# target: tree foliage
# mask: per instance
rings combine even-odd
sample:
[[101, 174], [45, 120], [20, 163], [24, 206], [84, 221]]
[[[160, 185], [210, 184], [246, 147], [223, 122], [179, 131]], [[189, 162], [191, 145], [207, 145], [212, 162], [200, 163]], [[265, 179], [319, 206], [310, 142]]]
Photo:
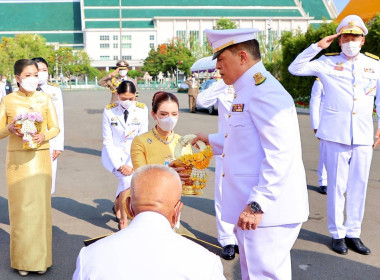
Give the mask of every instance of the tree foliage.
[[234, 29], [238, 28], [236, 23], [227, 18], [223, 18], [223, 17], [216, 22], [216, 26], [213, 27], [214, 30], [221, 30], [230, 29]]
[[172, 41], [166, 44], [162, 44], [157, 47], [157, 49], [151, 49], [147, 57], [144, 62], [143, 71], [147, 71], [151, 76], [157, 76], [159, 72], [165, 73], [169, 72], [171, 74], [175, 73], [177, 68], [182, 71], [187, 75], [189, 75], [191, 66], [195, 60], [190, 50], [182, 41], [173, 39]]
[[49, 65], [49, 72], [53, 77], [62, 73], [68, 78], [72, 75], [82, 76], [86, 76], [91, 79], [98, 75], [99, 71], [95, 68], [90, 66], [90, 60], [87, 54], [84, 50], [73, 50], [72, 48], [64, 47], [54, 50], [53, 46], [46, 43], [46, 39], [40, 35], [36, 34], [24, 34], [13, 37], [2, 37], [2, 40], [0, 44], [0, 72], [11, 77], [13, 76], [13, 65], [18, 59], [27, 58], [42, 57], [46, 59]]

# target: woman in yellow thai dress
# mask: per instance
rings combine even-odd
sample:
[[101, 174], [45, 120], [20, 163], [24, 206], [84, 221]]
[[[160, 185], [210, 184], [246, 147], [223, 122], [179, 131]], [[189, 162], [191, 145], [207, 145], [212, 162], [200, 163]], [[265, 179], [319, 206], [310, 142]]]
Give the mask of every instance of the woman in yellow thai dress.
[[[49, 140], [55, 137], [59, 132], [57, 117], [53, 103], [49, 95], [40, 91], [36, 91], [38, 83], [38, 66], [34, 61], [26, 59], [17, 60], [14, 66], [14, 73], [20, 89], [4, 97], [0, 104], [0, 140], [9, 136], [6, 160], [6, 177], [7, 183], [10, 226], [10, 247], [11, 267], [18, 270], [19, 274], [24, 276], [31, 272], [42, 274], [52, 265], [52, 229], [51, 206], [51, 165], [49, 149]], [[42, 117], [41, 130], [32, 137], [33, 142], [38, 144], [37, 148], [31, 149], [24, 149], [22, 132], [15, 124], [14, 118], [19, 115], [38, 111]]]

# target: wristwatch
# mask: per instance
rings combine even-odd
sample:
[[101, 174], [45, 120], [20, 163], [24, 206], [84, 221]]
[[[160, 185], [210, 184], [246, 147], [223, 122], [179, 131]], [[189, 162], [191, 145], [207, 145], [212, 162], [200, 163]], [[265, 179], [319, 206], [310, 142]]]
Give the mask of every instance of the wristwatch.
[[253, 202], [249, 204], [250, 208], [253, 213], [258, 213], [262, 214], [263, 212], [260, 205], [257, 202]]

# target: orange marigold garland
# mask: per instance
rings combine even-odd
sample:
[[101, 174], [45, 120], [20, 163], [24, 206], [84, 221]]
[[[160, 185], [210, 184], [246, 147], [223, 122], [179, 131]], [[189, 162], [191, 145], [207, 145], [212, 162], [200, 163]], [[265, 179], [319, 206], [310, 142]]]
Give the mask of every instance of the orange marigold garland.
[[185, 167], [185, 172], [189, 174], [190, 178], [193, 183], [190, 185], [184, 183], [182, 193], [184, 195], [197, 195], [202, 194], [202, 189], [206, 186], [207, 178], [206, 169], [209, 165], [211, 157], [213, 156], [213, 152], [211, 146], [206, 144], [201, 141], [196, 141], [200, 151], [199, 153], [182, 155], [182, 149], [189, 144], [196, 136], [191, 134], [181, 137], [176, 145], [174, 155], [176, 159], [175, 165]]

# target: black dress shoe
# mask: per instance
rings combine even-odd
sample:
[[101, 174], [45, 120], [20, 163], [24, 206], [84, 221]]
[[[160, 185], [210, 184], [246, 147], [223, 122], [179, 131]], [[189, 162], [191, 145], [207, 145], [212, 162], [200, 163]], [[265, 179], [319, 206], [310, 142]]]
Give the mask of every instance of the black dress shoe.
[[345, 240], [346, 243], [349, 248], [361, 254], [365, 255], [369, 255], [371, 252], [369, 248], [364, 245], [360, 238], [352, 238], [346, 237]]
[[222, 258], [226, 260], [230, 260], [234, 259], [235, 255], [235, 245], [227, 245], [222, 248]]
[[345, 241], [345, 239], [334, 239], [333, 237], [332, 242], [332, 248], [336, 253], [344, 255], [347, 254], [348, 250]]
[[325, 194], [326, 196], [327, 192], [327, 186], [320, 186], [320, 192], [321, 194]]

